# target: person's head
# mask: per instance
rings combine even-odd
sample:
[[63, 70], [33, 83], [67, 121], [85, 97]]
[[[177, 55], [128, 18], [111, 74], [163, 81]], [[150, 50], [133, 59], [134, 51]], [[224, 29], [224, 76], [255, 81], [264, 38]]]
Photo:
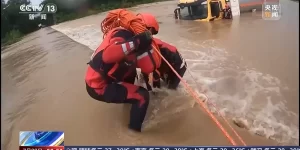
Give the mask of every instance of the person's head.
[[144, 22], [146, 25], [148, 29], [149, 30], [150, 30], [153, 35], [157, 34], [159, 30], [159, 25], [156, 19], [152, 14], [146, 13], [140, 13], [136, 15], [141, 18]]
[[229, 4], [226, 3], [225, 6], [226, 10], [227, 9], [229, 8]]

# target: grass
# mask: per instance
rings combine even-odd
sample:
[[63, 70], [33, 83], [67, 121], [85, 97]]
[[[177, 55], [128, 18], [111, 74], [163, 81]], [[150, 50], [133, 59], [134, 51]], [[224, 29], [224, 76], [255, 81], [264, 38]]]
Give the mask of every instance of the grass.
[[5, 39], [1, 39], [1, 47], [9, 45], [19, 41], [24, 35], [18, 30], [12, 30], [6, 34], [4, 38]]

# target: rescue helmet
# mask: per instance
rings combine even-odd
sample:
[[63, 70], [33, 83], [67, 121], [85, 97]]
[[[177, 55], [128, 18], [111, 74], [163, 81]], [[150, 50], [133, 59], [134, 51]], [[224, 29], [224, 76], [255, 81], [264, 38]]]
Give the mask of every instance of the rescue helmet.
[[159, 29], [159, 25], [156, 19], [152, 14], [146, 13], [140, 13], [136, 15], [139, 17], [143, 20], [147, 27], [154, 35], [158, 33]]

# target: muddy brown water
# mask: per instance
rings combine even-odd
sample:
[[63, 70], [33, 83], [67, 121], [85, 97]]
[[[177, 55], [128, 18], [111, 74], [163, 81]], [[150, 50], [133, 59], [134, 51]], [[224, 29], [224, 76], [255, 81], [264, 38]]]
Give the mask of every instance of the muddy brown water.
[[[129, 106], [102, 103], [94, 100], [88, 96], [85, 89], [84, 78], [86, 66], [90, 56], [101, 40], [102, 35], [99, 28], [99, 23], [106, 13], [59, 24], [51, 28], [44, 28], [27, 36], [21, 41], [12, 45], [1, 52], [1, 73], [2, 135], [1, 147], [6, 150], [13, 150], [18, 149], [18, 141], [19, 131], [26, 130], [60, 130], [65, 132], [65, 145], [231, 145], [209, 117], [181, 87], [178, 92], [164, 90], [160, 91], [157, 97], [153, 95], [143, 134], [134, 134], [127, 130], [128, 114]], [[160, 23], [161, 30], [158, 37], [177, 46], [188, 63], [190, 71], [184, 77], [194, 89], [206, 92], [210, 99], [230, 121], [232, 125], [245, 140], [248, 145], [276, 145], [280, 144], [291, 145], [298, 144], [298, 116], [299, 112], [298, 75], [299, 46], [298, 42], [299, 24], [298, 16], [299, 6], [296, 2], [282, 1], [283, 15], [280, 21], [262, 21], [260, 12], [245, 14], [231, 21], [227, 20], [209, 23], [186, 21], [177, 21], [173, 19], [172, 12], [176, 2], [169, 1], [165, 2], [139, 6], [131, 9], [140, 12], [150, 12], [157, 16]], [[238, 118], [248, 122], [249, 130], [236, 127], [232, 122], [232, 118]], [[225, 123], [221, 122], [233, 137], [234, 136]], [[197, 85], [193, 79], [197, 80]], [[214, 112], [214, 108], [209, 107]]]

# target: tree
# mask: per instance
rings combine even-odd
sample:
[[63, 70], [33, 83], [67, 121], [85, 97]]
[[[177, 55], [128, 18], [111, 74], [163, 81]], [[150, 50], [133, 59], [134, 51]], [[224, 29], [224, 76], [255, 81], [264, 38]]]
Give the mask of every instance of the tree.
[[20, 11], [20, 5], [24, 4], [26, 5], [30, 4], [30, 1], [28, 0], [8, 0], [6, 4], [4, 0], [1, 0], [1, 39], [3, 39], [6, 34], [12, 30], [16, 30], [22, 32], [20, 33], [26, 34], [36, 30], [39, 27], [37, 26], [39, 22], [36, 20], [29, 20], [29, 18], [28, 14], [23, 14], [19, 13]]

